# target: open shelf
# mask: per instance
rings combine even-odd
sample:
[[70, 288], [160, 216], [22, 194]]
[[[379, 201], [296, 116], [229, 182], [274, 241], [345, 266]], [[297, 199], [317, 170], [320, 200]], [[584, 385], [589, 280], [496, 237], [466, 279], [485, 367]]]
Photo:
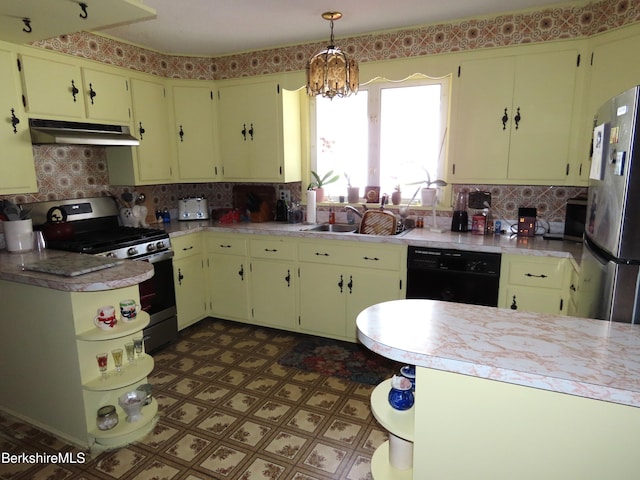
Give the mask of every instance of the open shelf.
[[402, 411], [394, 409], [388, 402], [388, 394], [391, 388], [391, 379], [387, 379], [379, 384], [373, 391], [371, 395], [371, 406], [372, 412], [377, 421], [388, 431], [396, 436], [408, 441], [414, 441], [414, 407], [407, 410]]
[[386, 441], [378, 447], [374, 453], [371, 460], [371, 472], [374, 480], [413, 480], [413, 469], [401, 470], [392, 467], [389, 461], [389, 441]]
[[112, 329], [106, 330], [101, 329], [94, 325], [90, 330], [87, 330], [76, 335], [77, 340], [90, 341], [98, 341], [115, 339], [133, 334], [143, 330], [150, 323], [150, 318], [148, 313], [142, 311], [138, 313], [136, 320], [125, 322], [119, 319], [117, 323]]
[[125, 413], [120, 406], [116, 406], [116, 410], [119, 418], [119, 423], [113, 428], [109, 430], [100, 430], [96, 427], [89, 431], [89, 435], [95, 438], [97, 443], [105, 445], [113, 444], [117, 444], [119, 439], [124, 438], [140, 430], [142, 430], [153, 421], [158, 411], [158, 402], [152, 397], [152, 402], [142, 408], [142, 417], [139, 421], [133, 422], [127, 422]]
[[82, 385], [85, 390], [100, 391], [106, 391], [118, 389], [135, 383], [146, 377], [153, 369], [154, 365], [154, 361], [152, 357], [144, 353], [141, 357], [137, 358], [135, 364], [124, 363], [121, 374], [116, 374], [115, 368], [108, 370], [108, 377], [105, 381], [99, 375]]

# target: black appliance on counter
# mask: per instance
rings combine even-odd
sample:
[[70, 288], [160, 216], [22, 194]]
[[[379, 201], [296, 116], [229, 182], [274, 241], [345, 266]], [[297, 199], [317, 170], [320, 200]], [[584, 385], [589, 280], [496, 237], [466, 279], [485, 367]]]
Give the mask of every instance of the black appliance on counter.
[[488, 306], [497, 306], [498, 300], [501, 255], [494, 253], [474, 252], [450, 249], [443, 249], [409, 246], [407, 264], [407, 290], [406, 297], [413, 299], [427, 299]]
[[169, 236], [164, 230], [153, 228], [125, 227], [120, 225], [118, 206], [113, 198], [106, 197], [49, 201], [26, 204], [21, 207], [29, 211], [36, 230], [46, 229], [52, 217], [51, 212], [63, 212], [66, 223], [65, 235], [47, 239], [47, 248], [93, 255], [99, 255], [115, 258], [150, 262], [154, 268], [154, 276], [139, 284], [141, 308], [150, 315], [150, 324], [143, 330], [146, 351], [151, 352], [177, 338], [177, 315], [172, 260], [174, 253], [171, 247]]

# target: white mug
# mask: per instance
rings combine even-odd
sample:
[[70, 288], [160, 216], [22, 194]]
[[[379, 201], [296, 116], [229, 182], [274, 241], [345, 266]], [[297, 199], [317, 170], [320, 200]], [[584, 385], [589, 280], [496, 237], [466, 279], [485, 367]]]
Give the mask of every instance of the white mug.
[[123, 321], [132, 321], [137, 317], [137, 313], [140, 311], [141, 307], [134, 299], [128, 299], [124, 300], [121, 300], [119, 304], [120, 308], [121, 317]]
[[95, 325], [101, 329], [108, 330], [116, 326], [117, 321], [116, 316], [116, 312], [114, 307], [109, 305], [110, 306], [103, 306], [97, 309], [97, 314], [94, 320]]

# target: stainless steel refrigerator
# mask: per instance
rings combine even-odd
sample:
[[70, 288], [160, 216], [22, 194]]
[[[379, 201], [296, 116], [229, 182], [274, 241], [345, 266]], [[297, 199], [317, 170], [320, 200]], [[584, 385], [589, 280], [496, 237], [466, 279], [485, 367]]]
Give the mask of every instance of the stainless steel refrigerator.
[[593, 137], [593, 154], [590, 174], [584, 248], [582, 258], [577, 313], [581, 316], [628, 323], [640, 323], [640, 156], [640, 140], [638, 134], [638, 108], [640, 85], [615, 97], [601, 107], [595, 117]]

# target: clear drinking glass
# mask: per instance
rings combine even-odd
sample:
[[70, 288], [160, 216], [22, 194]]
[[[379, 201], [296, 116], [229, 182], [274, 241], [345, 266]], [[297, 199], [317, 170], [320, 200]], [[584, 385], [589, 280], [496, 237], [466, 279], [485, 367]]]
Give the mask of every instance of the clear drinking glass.
[[135, 353], [138, 358], [142, 356], [143, 352], [143, 338], [136, 338], [134, 339], [133, 340]]
[[116, 369], [117, 374], [121, 374], [122, 370], [123, 350], [121, 349], [115, 349], [111, 351]]
[[135, 363], [135, 355], [134, 344], [133, 342], [129, 342], [124, 344], [127, 358], [129, 364], [131, 364]]
[[100, 353], [96, 355], [96, 356], [99, 368], [99, 369], [101, 373], [102, 380], [106, 380], [108, 376], [107, 377], [108, 354], [106, 353]]

